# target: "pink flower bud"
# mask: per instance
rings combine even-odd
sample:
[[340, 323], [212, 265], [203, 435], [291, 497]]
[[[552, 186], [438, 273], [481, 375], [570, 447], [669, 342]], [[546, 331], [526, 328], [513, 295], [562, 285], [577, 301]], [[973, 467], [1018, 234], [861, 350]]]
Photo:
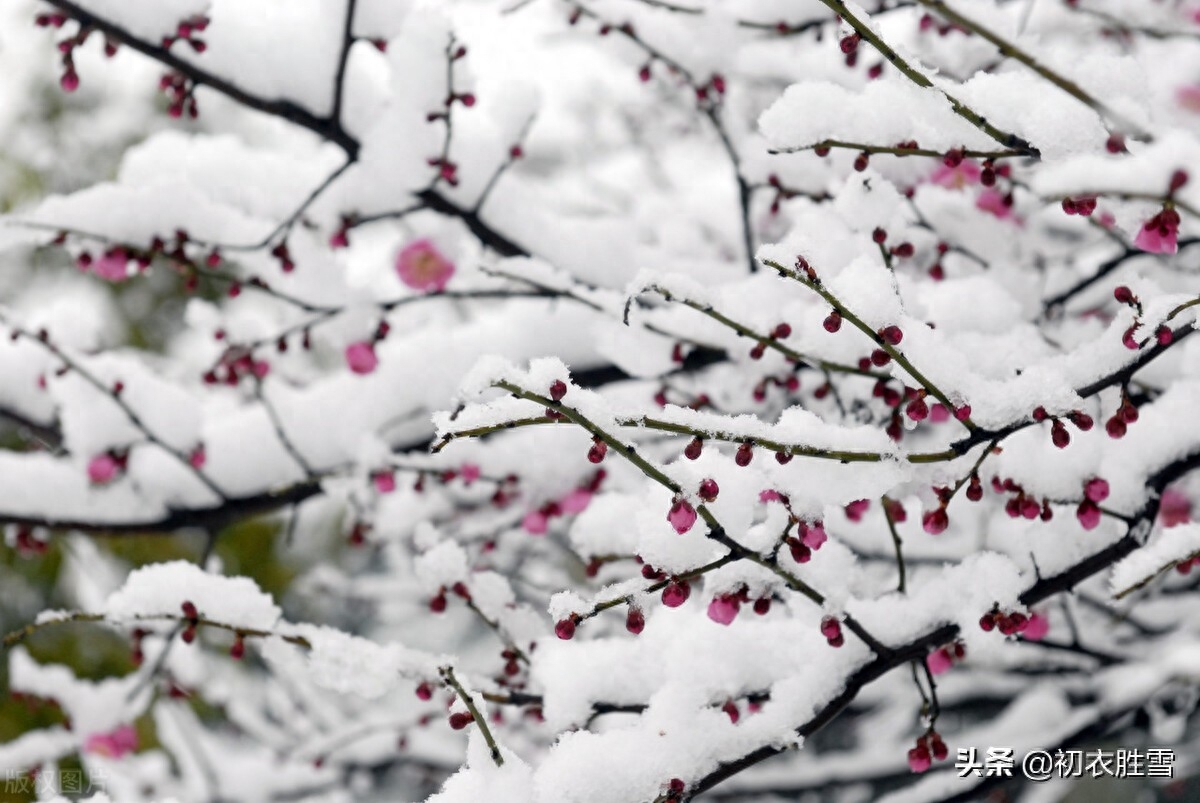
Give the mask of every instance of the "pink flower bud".
[[374, 350], [373, 344], [363, 341], [359, 341], [348, 346], [345, 351], [346, 362], [353, 373], [361, 375], [369, 374], [375, 370], [378, 364], [378, 360]]
[[92, 458], [88, 465], [87, 470], [90, 482], [97, 485], [109, 483], [114, 480], [120, 471], [120, 463], [112, 454], [104, 453]]
[[730, 625], [739, 611], [740, 603], [736, 596], [730, 595], [721, 595], [713, 598], [708, 606], [707, 615], [713, 621], [723, 625]]
[[546, 533], [548, 529], [548, 518], [543, 512], [535, 510], [527, 513], [522, 522], [523, 528], [532, 535], [542, 535]]
[[695, 523], [697, 518], [696, 511], [688, 501], [678, 497], [673, 503], [669, 511], [667, 518], [670, 523], [678, 534], [683, 534], [689, 531]]
[[1095, 477], [1087, 481], [1084, 488], [1085, 496], [1090, 500], [1096, 503], [1103, 501], [1109, 496], [1110, 490], [1109, 484], [1104, 478]]

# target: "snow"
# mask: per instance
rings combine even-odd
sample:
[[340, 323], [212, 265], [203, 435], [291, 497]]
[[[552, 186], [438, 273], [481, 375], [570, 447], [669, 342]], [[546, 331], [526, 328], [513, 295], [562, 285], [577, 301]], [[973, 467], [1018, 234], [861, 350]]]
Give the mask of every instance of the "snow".
[[[1195, 706], [1182, 678], [1196, 665], [1192, 583], [1170, 567], [1200, 552], [1193, 521], [1160, 530], [1145, 516], [1166, 472], [1200, 454], [1200, 340], [1154, 346], [1154, 330], [1176, 309], [1194, 300], [1199, 160], [1193, 74], [1200, 68], [1194, 36], [1116, 35], [1096, 12], [1175, 34], [1194, 29], [1193, 8], [1130, 1], [953, 4], [1099, 100], [1099, 113], [978, 36], [921, 24], [925, 8], [848, 6], [934, 86], [918, 87], [864, 41], [849, 64], [839, 42], [852, 29], [820, 0], [590, 1], [572, 24], [572, 3], [357, 2], [341, 103], [333, 119], [347, 0], [84, 0], [88, 9], [156, 45], [190, 15], [210, 15], [203, 52], [177, 41], [170, 52], [262, 101], [267, 113], [198, 88], [199, 120], [169, 118], [156, 84], [165, 66], [126, 46], [110, 61], [97, 33], [73, 52], [78, 92], [58, 91], [64, 56], [54, 42], [75, 32], [28, 24], [45, 6], [18, 0], [0, 10], [0, 523], [13, 559], [0, 565], [6, 619], [36, 624], [27, 646], [10, 649], [9, 684], [38, 701], [53, 697], [73, 728], [33, 728], [0, 746], [0, 767], [51, 774], [75, 752], [113, 799], [652, 801], [677, 777], [688, 790], [728, 761], [782, 751], [722, 781], [713, 793], [829, 786], [832, 796], [894, 801], [970, 795], [947, 762], [908, 777], [904, 754], [930, 724], [906, 666], [879, 657], [852, 631], [852, 620], [886, 646], [966, 649], [936, 681], [951, 751], [958, 746], [1048, 747], [1133, 706], [1150, 716], [1151, 737], [1185, 753], [1185, 714]], [[810, 147], [828, 138], [890, 149], [903, 139], [942, 152], [1003, 147], [955, 112], [948, 95], [1030, 142], [1042, 158], [999, 158], [994, 183], [980, 159], [945, 181], [949, 168], [932, 156], [873, 155], [864, 171], [852, 147], [817, 156]], [[1042, 643], [985, 631], [978, 625], [992, 608], [1029, 614], [1020, 601], [1044, 580], [1087, 564], [1116, 543], [1139, 549], [1074, 584], [1072, 592], [1037, 602], [1051, 624]], [[144, 635], [142, 669], [102, 677], [83, 646], [76, 665], [37, 664], [41, 638], [105, 630], [119, 658], [135, 628]], [[84, 254], [169, 241], [147, 270], [115, 283], [71, 263]], [[445, 289], [406, 286], [395, 257], [419, 241], [454, 265]], [[1127, 248], [1145, 220], [1175, 202], [1181, 214], [1179, 256]], [[205, 620], [247, 633], [247, 660], [227, 652], [231, 633], [170, 646], [166, 638], [191, 601]], [[135, 722], [156, 733], [136, 754], [108, 758], [87, 752], [87, 736]], [[766, 259], [814, 269], [820, 287], [866, 324], [826, 331], [830, 303], [806, 284], [762, 268]], [[971, 405], [971, 425], [947, 415], [916, 421], [889, 394], [924, 392]], [[446, 718], [467, 708], [442, 682], [451, 667], [485, 717], [505, 762], [497, 766], [477, 722], [453, 731]], [[878, 348], [877, 331], [895, 324], [910, 365], [858, 366]], [[1010, 517], [992, 479], [1016, 483], [1051, 519]], [[974, 470], [983, 498], [972, 502], [963, 486], [946, 507], [949, 525], [931, 536], [921, 518]], [[1197, 517], [1196, 473], [1169, 476], [1174, 518]], [[820, 521], [829, 538], [801, 564], [780, 538]], [[204, 373], [244, 350], [266, 376], [205, 382]], [[1099, 525], [1086, 531], [1075, 512], [1095, 477], [1109, 484]], [[545, 417], [545, 403], [514, 397], [504, 383], [541, 398], [564, 382], [564, 421], [508, 426]], [[688, 575], [689, 600], [675, 608], [650, 589], [665, 577]], [[221, 534], [204, 567], [176, 560], [207, 529]], [[808, 750], [800, 736], [837, 708], [837, 737]], [[89, 482], [88, 464], [109, 452], [127, 461], [109, 482]], [[1127, 394], [1139, 408], [1122, 438], [1104, 429]], [[366, 342], [379, 364], [355, 374], [345, 361], [346, 346]], [[683, 534], [667, 518], [679, 497], [703, 515]], [[1099, 194], [1093, 216], [1066, 215], [1063, 197]], [[731, 621], [713, 621], [708, 608], [745, 589]], [[1054, 444], [1051, 423], [1032, 420], [1035, 408], [1064, 420], [1070, 443]], [[842, 619], [845, 644], [835, 648], [820, 634], [824, 617]], [[1110, 131], [1125, 130], [1127, 154], [1106, 147]], [[568, 641], [553, 624], [586, 614]], [[612, 441], [602, 457], [591, 451], [596, 428]], [[960, 645], [928, 643], [952, 624]], [[373, 475], [395, 470], [395, 489], [376, 487]], [[625, 625], [631, 607], [645, 615], [641, 633]], [[1138, 583], [1137, 606], [1111, 598]], [[880, 502], [904, 505], [893, 528]], [[1068, 418], [1078, 410], [1094, 418], [1090, 432]], [[105, 618], [74, 629], [74, 611]], [[717, 498], [699, 498], [701, 483], [716, 482]], [[271, 250], [286, 242], [291, 270]]]
[[235, 628], [270, 630], [278, 623], [281, 611], [270, 596], [260, 590], [254, 581], [246, 577], [230, 577], [211, 574], [192, 563], [183, 560], [149, 565], [131, 572], [124, 585], [110, 596], [105, 605], [105, 614], [119, 621], [167, 616], [175, 618], [181, 617], [181, 606], [184, 601], [192, 602], [202, 618]]
[[1163, 530], [1158, 533], [1145, 546], [1114, 565], [1109, 580], [1110, 587], [1114, 596], [1123, 596], [1130, 591], [1152, 581], [1161, 574], [1171, 569], [1178, 563], [1195, 557], [1200, 551], [1200, 525], [1188, 524]]

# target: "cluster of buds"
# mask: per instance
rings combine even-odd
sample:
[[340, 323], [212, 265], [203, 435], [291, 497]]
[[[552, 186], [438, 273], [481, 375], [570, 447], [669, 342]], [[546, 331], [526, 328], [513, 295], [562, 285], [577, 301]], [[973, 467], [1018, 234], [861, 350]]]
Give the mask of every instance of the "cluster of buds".
[[426, 160], [429, 166], [438, 168], [438, 178], [445, 181], [451, 186], [457, 186], [459, 180], [457, 174], [458, 165], [454, 162], [448, 159], [439, 157], [431, 157]]
[[[1040, 519], [1047, 522], [1054, 517], [1047, 499], [1038, 500], [1033, 494], [1028, 493], [1021, 485], [1010, 478], [1002, 480], [998, 477], [993, 477], [992, 482], [993, 490], [997, 493], [1008, 493], [1012, 494], [1005, 504], [1005, 512], [1011, 518]], [[968, 499], [975, 501], [982, 496], [982, 489], [979, 485], [977, 478], [973, 477], [967, 491]], [[977, 489], [972, 491], [972, 486]]]
[[521, 667], [519, 661], [519, 657], [520, 653], [514, 648], [508, 647], [501, 652], [501, 657], [504, 661], [503, 676], [497, 679], [498, 684], [504, 686], [516, 687], [524, 684], [511, 680], [517, 677], [521, 672]]
[[1079, 197], [1067, 197], [1062, 200], [1061, 205], [1064, 212], [1068, 215], [1077, 215], [1085, 217], [1090, 217], [1094, 212], [1096, 208], [1097, 200], [1096, 196], [1081, 196]]
[[[1114, 289], [1114, 298], [1120, 303], [1132, 308], [1135, 313], [1134, 323], [1123, 333], [1122, 342], [1129, 350], [1139, 350], [1148, 343], [1149, 339], [1139, 341], [1136, 337], [1136, 333], [1142, 326], [1141, 318], [1144, 312], [1141, 301], [1128, 286], [1120, 285]], [[1164, 346], [1170, 344], [1174, 338], [1174, 332], [1165, 324], [1160, 324], [1154, 332], [1154, 338], [1157, 343]]]
[[270, 365], [265, 359], [257, 359], [251, 350], [243, 347], [231, 346], [223, 352], [215, 366], [204, 373], [203, 378], [204, 383], [209, 385], [224, 384], [232, 387], [238, 385], [243, 378], [250, 378], [260, 380], [266, 377], [270, 370]]
[[271, 249], [270, 254], [279, 262], [280, 268], [284, 273], [289, 273], [294, 270], [295, 264], [292, 260], [286, 240], [278, 243]]
[[721, 101], [726, 91], [726, 81], [722, 74], [713, 73], [706, 83], [695, 86], [695, 94], [698, 102], [702, 104], [709, 103], [715, 105]]
[[1054, 445], [1059, 448], [1066, 448], [1070, 442], [1070, 434], [1062, 420], [1063, 416], [1068, 419], [1081, 431], [1088, 431], [1093, 428], [1094, 422], [1091, 416], [1081, 410], [1074, 410], [1061, 417], [1049, 414], [1044, 407], [1039, 405], [1032, 411], [1032, 417], [1035, 422], [1041, 423], [1049, 420], [1051, 424], [1051, 438]]
[[774, 196], [770, 205], [770, 214], [775, 216], [779, 212], [783, 201], [789, 200], [797, 195], [796, 191], [790, 189], [784, 186], [779, 177], [775, 174], [769, 174], [767, 181], [768, 185], [774, 190]]
[[790, 535], [785, 537], [782, 542], [788, 546], [792, 558], [796, 563], [803, 564], [811, 560], [813, 552], [817, 551], [829, 539], [821, 521], [809, 523], [792, 518], [797, 522], [797, 535]]
[[755, 360], [759, 360], [764, 356], [767, 343], [788, 338], [792, 334], [792, 329], [790, 325], [785, 322], [774, 327], [768, 337], [766, 341], [758, 341], [752, 348], [748, 356]]
[[[699, 410], [711, 406], [712, 402], [711, 397], [706, 393], [702, 392], [692, 397], [675, 403], [679, 406], [686, 407], [693, 410]], [[653, 397], [654, 403], [660, 407], [665, 407], [671, 402], [667, 394], [670, 388], [664, 385], [657, 390]]]
[[1026, 614], [1019, 612], [1003, 613], [997, 605], [990, 611], [982, 616], [979, 621], [980, 628], [987, 633], [998, 629], [1003, 635], [1013, 635], [1021, 632], [1028, 627], [1030, 619]]
[[829, 645], [836, 648], [843, 646], [845, 642], [840, 623], [837, 618], [830, 616], [825, 616], [820, 623], [820, 631], [823, 637], [825, 637]]
[[[447, 595], [447, 588], [443, 585], [429, 602], [429, 609], [434, 613], [444, 613], [448, 605]], [[464, 600], [469, 602], [472, 598], [469, 590], [465, 583], [458, 581], [451, 586], [449, 591]]]
[[1099, 504], [1109, 496], [1110, 490], [1108, 482], [1102, 478], [1094, 477], [1084, 482], [1084, 498], [1080, 503], [1076, 511], [1077, 518], [1085, 529], [1090, 530], [1098, 526], [1101, 519], [1101, 511]]
[[766, 401], [767, 391], [770, 386], [781, 387], [788, 393], [795, 393], [799, 390], [801, 385], [799, 377], [790, 372], [780, 376], [769, 375], [765, 377], [756, 384], [752, 391], [753, 400], [760, 403]]
[[772, 600], [770, 595], [755, 598], [751, 599], [748, 588], [744, 585], [735, 591], [715, 595], [710, 602], [707, 611], [708, 619], [723, 625], [729, 625], [736, 618], [742, 604], [751, 604], [754, 612], [758, 615], [764, 615], [769, 612]]
[[[62, 56], [64, 71], [60, 79], [60, 87], [67, 92], [77, 91], [79, 84], [79, 77], [74, 65], [73, 55], [76, 48], [83, 45], [92, 32], [92, 28], [81, 24], [75, 34], [57, 43], [57, 48]], [[34, 23], [39, 27], [61, 29], [68, 19], [67, 15], [59, 12], [37, 14]], [[117, 52], [117, 43], [106, 36], [104, 47], [105, 57], [112, 58]]]
[[[915, 246], [910, 242], [905, 241], [890, 247], [887, 249], [887, 253], [898, 258], [912, 258], [915, 254]], [[881, 227], [875, 227], [872, 232], [872, 241], [883, 249], [888, 239], [887, 231]], [[899, 332], [899, 329], [893, 325], [888, 329], [894, 329]]]
[[565, 515], [582, 513], [589, 505], [592, 498], [599, 490], [607, 476], [605, 469], [598, 469], [587, 483], [574, 489], [559, 499], [547, 501], [541, 506], [527, 513], [522, 522], [523, 528], [532, 535], [543, 535], [548, 532], [550, 520]]
[[33, 527], [25, 525], [17, 525], [15, 529], [14, 544], [17, 552], [21, 557], [28, 558], [43, 555], [48, 551], [49, 545], [48, 538], [40, 537]]
[[1136, 422], [1139, 418], [1139, 412], [1123, 388], [1121, 402], [1114, 414], [1105, 422], [1106, 431], [1110, 437], [1117, 439], [1121, 438], [1126, 434], [1128, 426]]
[[162, 47], [167, 50], [178, 41], [186, 41], [196, 53], [204, 53], [208, 45], [198, 36], [206, 30], [210, 22], [209, 18], [202, 15], [196, 15], [183, 20], [178, 24], [174, 35], [163, 36]]
[[194, 95], [195, 85], [187, 76], [180, 72], [173, 71], [165, 74], [160, 78], [159, 89], [169, 98], [168, 115], [174, 118], [180, 118], [186, 113], [189, 118], [194, 119], [198, 118], [198, 109]]
[[927, 733], [917, 739], [915, 747], [909, 750], [907, 756], [909, 766], [913, 773], [922, 773], [929, 769], [933, 760], [941, 761], [946, 759], [948, 755], [948, 750], [940, 735], [931, 728]]

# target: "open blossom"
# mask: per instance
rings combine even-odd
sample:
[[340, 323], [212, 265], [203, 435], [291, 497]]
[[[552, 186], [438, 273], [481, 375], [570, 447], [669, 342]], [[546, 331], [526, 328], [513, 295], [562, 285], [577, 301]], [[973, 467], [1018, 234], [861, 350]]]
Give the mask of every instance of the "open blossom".
[[90, 735], [84, 743], [85, 752], [112, 758], [119, 758], [136, 750], [138, 744], [137, 733], [133, 726], [127, 724], [120, 726], [109, 732]]
[[1187, 496], [1174, 488], [1167, 488], [1162, 495], [1158, 517], [1159, 523], [1164, 527], [1171, 527], [1188, 523], [1191, 519], [1192, 504]]
[[802, 533], [801, 540], [803, 544], [813, 550], [819, 549], [827, 540], [828, 537], [821, 521], [811, 525], [802, 525], [801, 530]]
[[1033, 612], [1030, 616], [1022, 633], [1022, 637], [1028, 640], [1039, 641], [1045, 638], [1049, 631], [1049, 620], [1043, 613]]
[[967, 158], [952, 167], [948, 166], [944, 163], [940, 163], [929, 178], [930, 183], [953, 189], [961, 189], [968, 185], [979, 183], [982, 173], [981, 167], [975, 162]]
[[399, 252], [396, 259], [395, 267], [402, 281], [411, 288], [426, 292], [442, 292], [455, 272], [455, 264], [442, 255], [430, 239], [420, 239], [408, 245]]
[[564, 496], [560, 501], [560, 506], [563, 512], [569, 514], [575, 514], [580, 513], [587, 509], [593, 496], [592, 492], [585, 488], [576, 488]]
[[481, 467], [473, 463], [466, 463], [461, 466], [459, 473], [464, 484], [469, 486], [481, 477]]
[[128, 253], [122, 248], [115, 248], [106, 252], [100, 257], [92, 262], [91, 269], [97, 276], [111, 282], [120, 282], [129, 278], [128, 268], [129, 258]]
[[373, 345], [367, 342], [360, 341], [349, 345], [345, 351], [346, 362], [352, 372], [358, 374], [368, 374], [374, 371], [378, 364], [378, 359], [375, 353]]
[[1143, 225], [1134, 241], [1134, 245], [1144, 251], [1154, 253], [1175, 254], [1178, 250], [1178, 228], [1180, 221], [1180, 215], [1173, 209], [1168, 208], [1163, 210], [1143, 223]]
[[926, 655], [926, 664], [930, 672], [935, 675], [943, 674], [951, 668], [953, 661], [952, 657], [946, 648], [940, 648]]
[[713, 621], [723, 625], [730, 625], [736, 617], [740, 606], [738, 598], [733, 595], [718, 595], [711, 600], [707, 610], [708, 617]]
[[991, 188], [987, 188], [980, 193], [976, 200], [976, 208], [989, 213], [1000, 219], [1006, 219], [1013, 216], [1013, 210], [1011, 205], [1005, 203], [1005, 196], [1000, 192]]

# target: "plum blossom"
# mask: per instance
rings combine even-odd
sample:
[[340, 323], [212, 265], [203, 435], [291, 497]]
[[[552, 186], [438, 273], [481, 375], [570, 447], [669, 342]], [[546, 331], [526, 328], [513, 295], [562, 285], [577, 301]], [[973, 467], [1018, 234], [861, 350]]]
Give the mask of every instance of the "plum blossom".
[[1048, 617], [1042, 613], [1036, 612], [1032, 612], [1024, 628], [1021, 632], [1022, 637], [1028, 640], [1039, 641], [1045, 638], [1049, 631], [1050, 625]]
[[119, 726], [110, 732], [88, 735], [83, 748], [85, 752], [110, 758], [119, 758], [136, 750], [138, 745], [138, 739], [136, 730], [132, 725], [127, 724]]
[[1167, 528], [1191, 522], [1192, 504], [1188, 496], [1176, 488], [1168, 487], [1163, 493], [1159, 508], [1158, 521], [1162, 526]]
[[949, 166], [943, 162], [938, 165], [930, 176], [929, 181], [933, 184], [952, 189], [962, 189], [967, 186], [979, 183], [982, 173], [982, 169], [974, 160], [964, 159], [953, 166]]
[[576, 488], [564, 496], [559, 503], [563, 512], [569, 514], [577, 514], [583, 512], [590, 505], [593, 495], [591, 491], [585, 488]]
[[1157, 214], [1144, 222], [1134, 241], [1134, 245], [1144, 251], [1152, 253], [1173, 254], [1178, 251], [1178, 229], [1180, 221], [1180, 215], [1172, 208], [1165, 208]]
[[953, 659], [949, 651], [943, 647], [929, 653], [926, 657], [926, 664], [932, 674], [937, 675], [945, 673], [952, 667]]
[[115, 283], [124, 281], [129, 278], [128, 268], [129, 256], [125, 249], [119, 247], [108, 250], [100, 257], [92, 262], [91, 269], [97, 276], [107, 281]]
[[529, 533], [535, 535], [544, 535], [548, 530], [549, 520], [547, 514], [539, 510], [534, 510], [527, 513], [522, 521], [523, 528]]
[[1005, 195], [994, 188], [986, 188], [978, 195], [975, 206], [979, 209], [989, 213], [1002, 220], [1013, 218], [1013, 207], [1005, 202]]
[[737, 616], [740, 606], [740, 601], [736, 595], [725, 594], [716, 596], [711, 600], [707, 610], [708, 619], [723, 625], [730, 625]]
[[403, 248], [396, 257], [395, 267], [402, 281], [409, 287], [424, 292], [442, 292], [455, 272], [455, 265], [440, 252], [430, 239], [421, 239], [411, 243]]

